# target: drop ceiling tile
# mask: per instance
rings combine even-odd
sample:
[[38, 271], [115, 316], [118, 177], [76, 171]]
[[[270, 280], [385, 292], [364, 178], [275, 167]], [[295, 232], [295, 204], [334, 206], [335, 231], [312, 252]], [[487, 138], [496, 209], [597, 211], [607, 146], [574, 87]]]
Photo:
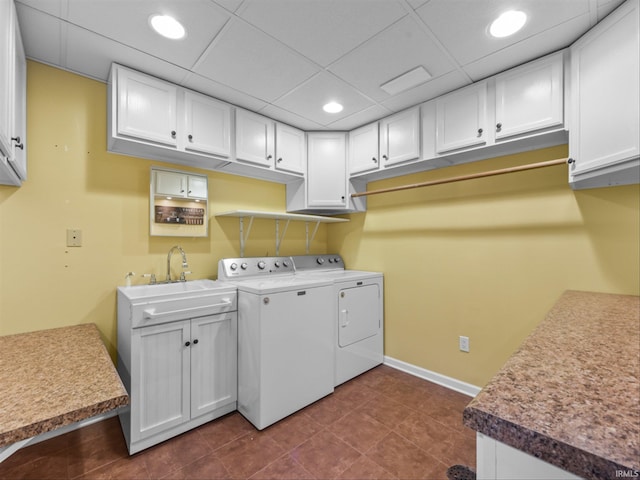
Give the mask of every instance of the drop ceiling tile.
[[[375, 104], [349, 85], [327, 72], [323, 71], [273, 103], [278, 107], [307, 118], [321, 125], [325, 125], [353, 114]], [[334, 101], [342, 104], [344, 108], [340, 113], [332, 114], [323, 111], [322, 106], [330, 101]]]
[[382, 105], [395, 112], [408, 108], [467, 85], [471, 83], [465, 74], [458, 71], [452, 71], [417, 87], [398, 94], [382, 102]]
[[624, 2], [624, 0], [598, 0], [597, 15], [597, 20], [600, 21], [610, 13]]
[[273, 101], [315, 74], [319, 69], [310, 62], [264, 33], [240, 20], [232, 20], [223, 30], [192, 70], [198, 74], [246, 93], [267, 102]]
[[562, 24], [549, 29], [543, 33], [530, 37], [515, 44], [511, 45], [500, 51], [486, 56], [468, 64], [463, 67], [464, 71], [475, 81], [479, 80], [535, 59], [568, 46], [580, 37], [590, 26], [590, 17], [588, 13], [570, 20]]
[[258, 113], [274, 119], [280, 122], [288, 124], [300, 129], [307, 131], [323, 130], [326, 128], [317, 123], [288, 111], [275, 106], [276, 105], [268, 105], [261, 109]]
[[66, 14], [67, 6], [67, 0], [18, 0], [15, 2], [18, 7], [22, 4], [49, 14], [61, 18], [65, 18]]
[[138, 50], [72, 25], [68, 25], [66, 51], [66, 59], [63, 64], [70, 70], [106, 82], [112, 62], [118, 63], [162, 79], [178, 84], [187, 76], [188, 71], [154, 56], [146, 54]]
[[[456, 60], [462, 66], [522, 41], [526, 38], [539, 34], [555, 26], [587, 13], [589, 8], [589, 0], [514, 0], [508, 4], [491, 0], [431, 0], [416, 11], [421, 18]], [[492, 20], [505, 10], [511, 8], [525, 11], [528, 16], [527, 22], [521, 31], [509, 37], [499, 39], [488, 36], [488, 27]]]
[[275, 38], [291, 47], [323, 67], [328, 65], [383, 29], [390, 25], [407, 13], [401, 3], [395, 0], [268, 0], [247, 0], [238, 13], [241, 17]]
[[62, 30], [65, 24], [55, 17], [34, 9], [18, 2], [16, 5], [19, 24], [24, 45], [26, 57], [51, 65], [60, 66], [62, 59]]
[[[119, 0], [69, 0], [69, 21], [84, 28], [177, 65], [190, 69], [196, 61], [230, 17], [230, 13], [209, 0], [193, 0], [178, 2], [167, 0], [149, 0], [141, 1]], [[185, 28], [187, 33], [183, 39], [177, 40], [166, 39], [153, 31], [149, 25], [150, 16], [157, 13], [173, 15]]]
[[327, 125], [327, 128], [333, 130], [352, 130], [356, 128], [373, 122], [390, 115], [394, 112], [380, 105], [374, 105], [342, 119], [338, 120]]
[[257, 112], [262, 108], [268, 104], [261, 100], [226, 85], [221, 84], [212, 80], [193, 73], [189, 73], [182, 84], [185, 87], [243, 108]]
[[413, 18], [408, 16], [399, 21], [391, 27], [377, 35], [330, 66], [329, 70], [367, 95], [377, 101], [384, 101], [391, 96], [381, 89], [381, 85], [419, 66], [423, 66], [432, 77], [436, 78], [453, 70], [453, 66], [446, 56], [431, 39], [424, 29]]

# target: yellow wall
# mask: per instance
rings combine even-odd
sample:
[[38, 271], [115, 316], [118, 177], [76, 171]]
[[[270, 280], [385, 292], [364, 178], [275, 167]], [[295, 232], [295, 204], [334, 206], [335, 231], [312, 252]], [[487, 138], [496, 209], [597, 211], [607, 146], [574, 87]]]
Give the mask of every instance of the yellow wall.
[[[385, 353], [389, 356], [479, 386], [484, 385], [542, 319], [564, 290], [570, 289], [639, 295], [640, 202], [638, 185], [578, 191], [573, 192], [567, 184], [567, 167], [555, 166], [550, 168], [399, 192], [370, 196], [367, 213], [352, 215], [349, 223], [333, 225], [329, 227], [329, 251], [339, 250], [350, 268], [384, 271], [385, 277]], [[369, 190], [472, 173], [567, 156], [566, 145], [513, 156], [498, 158], [369, 184]], [[459, 335], [470, 336], [470, 353], [458, 352]]]
[[[573, 192], [568, 186], [564, 166], [370, 197], [367, 213], [351, 215], [351, 222], [320, 227], [311, 252], [341, 252], [349, 267], [385, 272], [386, 355], [480, 386], [485, 384], [567, 288], [639, 295], [639, 189], [638, 185]], [[28, 118], [29, 180], [20, 188], [0, 186], [0, 335], [94, 321], [103, 333], [111, 354], [115, 354], [116, 335], [115, 290], [127, 272], [165, 274], [167, 250], [179, 242], [187, 252], [193, 278], [215, 278], [218, 259], [239, 254], [237, 218], [210, 219], [209, 238], [149, 238], [149, 168], [163, 163], [106, 153], [106, 85], [34, 62], [28, 62]], [[234, 209], [285, 210], [285, 186], [219, 173], [198, 171], [209, 176], [210, 214]], [[566, 146], [510, 156], [369, 184], [369, 190], [566, 156]], [[248, 244], [246, 255], [274, 254], [274, 222], [256, 219]], [[280, 252], [284, 254], [304, 254], [304, 223], [291, 223]], [[83, 247], [66, 248], [66, 228], [83, 229]], [[470, 336], [471, 353], [458, 352], [458, 335]]]
[[[108, 153], [106, 149], [106, 85], [35, 62], [28, 62], [28, 180], [19, 188], [0, 186], [0, 335], [92, 322], [98, 325], [114, 359], [116, 340], [116, 287], [124, 284], [124, 276], [129, 270], [137, 273], [134, 283], [147, 283], [139, 275], [143, 273], [155, 273], [161, 278], [165, 277], [167, 252], [176, 242], [185, 249], [193, 279], [216, 277], [218, 259], [239, 255], [238, 218], [210, 218], [209, 238], [187, 238], [149, 237], [149, 174], [151, 165], [183, 169], [168, 164]], [[238, 209], [286, 211], [285, 190], [283, 185], [225, 174], [199, 170], [209, 176], [209, 214]], [[274, 221], [255, 220], [246, 249], [246, 256], [273, 255], [275, 250]], [[305, 250], [304, 223], [291, 222], [281, 249], [282, 254], [303, 254]], [[81, 228], [83, 233], [83, 247], [66, 248], [66, 228]], [[324, 253], [326, 249], [326, 226], [321, 226], [311, 248], [313, 252]], [[174, 258], [174, 275], [180, 271], [180, 261]]]

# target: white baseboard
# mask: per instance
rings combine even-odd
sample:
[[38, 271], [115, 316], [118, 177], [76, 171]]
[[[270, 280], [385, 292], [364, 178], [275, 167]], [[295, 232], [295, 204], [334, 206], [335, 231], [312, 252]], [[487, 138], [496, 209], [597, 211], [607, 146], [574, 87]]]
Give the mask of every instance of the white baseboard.
[[384, 360], [384, 364], [388, 366], [423, 379], [437, 384], [466, 395], [474, 398], [482, 388], [477, 386], [422, 368], [385, 355]]

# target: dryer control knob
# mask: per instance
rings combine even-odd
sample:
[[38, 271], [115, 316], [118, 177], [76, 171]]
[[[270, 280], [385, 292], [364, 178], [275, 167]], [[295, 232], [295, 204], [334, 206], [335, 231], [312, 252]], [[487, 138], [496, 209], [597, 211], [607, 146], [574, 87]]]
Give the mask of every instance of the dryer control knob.
[[289, 262], [285, 260], [283, 262], [283, 266], [286, 267], [288, 267], [289, 266]]
[[266, 263], [263, 261], [259, 261], [257, 266], [260, 270], [264, 270], [266, 266]]
[[242, 263], [241, 265], [241, 269], [244, 270], [246, 270], [248, 266], [248, 264], [246, 263]]
[[235, 262], [230, 265], [230, 269], [233, 271], [237, 270], [238, 266]]
[[316, 262], [320, 265], [324, 264], [324, 259], [322, 257], [318, 257], [316, 260]]
[[274, 266], [277, 268], [281, 267], [280, 266], [280, 262], [276, 260], [274, 263]]
[[334, 263], [340, 263], [340, 258], [336, 257], [335, 259], [334, 257]]

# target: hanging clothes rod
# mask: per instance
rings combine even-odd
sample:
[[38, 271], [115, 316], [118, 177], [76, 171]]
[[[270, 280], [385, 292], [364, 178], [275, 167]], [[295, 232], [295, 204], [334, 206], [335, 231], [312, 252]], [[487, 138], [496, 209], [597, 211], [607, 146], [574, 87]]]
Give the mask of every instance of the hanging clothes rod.
[[488, 177], [523, 171], [548, 167], [563, 164], [570, 164], [575, 161], [570, 158], [559, 159], [513, 167], [489, 171], [437, 180], [382, 189], [374, 190], [351, 194], [351, 197], [358, 197], [398, 191], [418, 188], [467, 180]]

